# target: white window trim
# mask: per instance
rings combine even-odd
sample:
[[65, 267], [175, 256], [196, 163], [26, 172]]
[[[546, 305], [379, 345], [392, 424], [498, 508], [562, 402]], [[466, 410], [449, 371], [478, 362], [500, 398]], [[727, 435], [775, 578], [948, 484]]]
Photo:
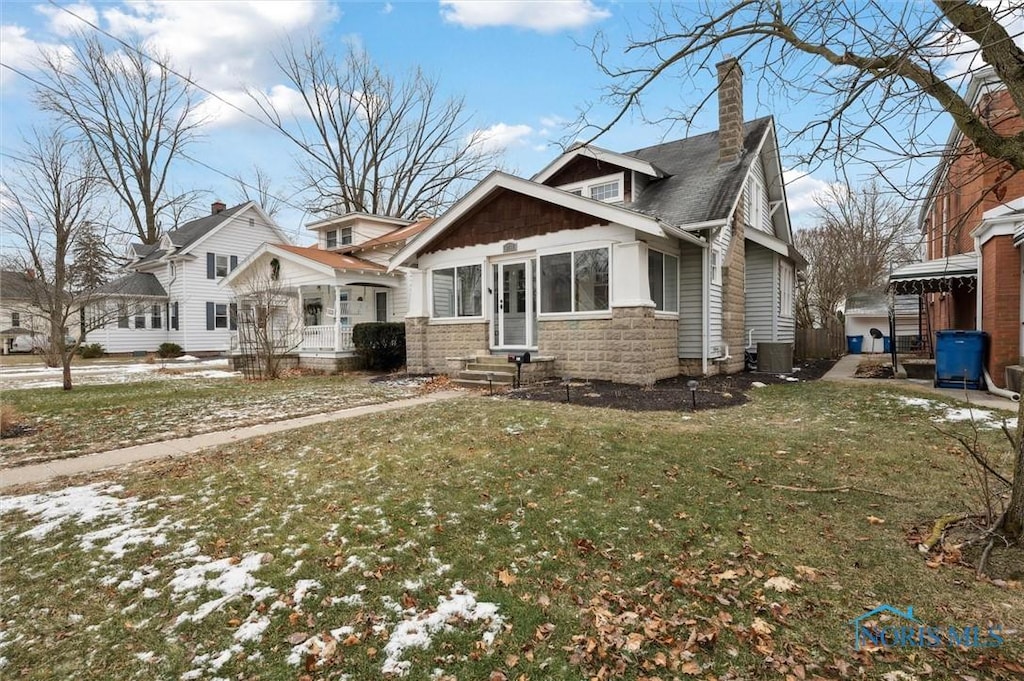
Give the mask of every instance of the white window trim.
[[[779, 317], [786, 319], [793, 318], [795, 313], [795, 269], [790, 263], [780, 260], [779, 263]], [[784, 286], [786, 278], [788, 281], [788, 287]], [[784, 301], [789, 303], [785, 306]]]
[[763, 212], [762, 208], [763, 200], [763, 188], [757, 177], [751, 176], [748, 181], [747, 191], [746, 220], [747, 227], [757, 230], [762, 230], [762, 226]]
[[[612, 273], [613, 269], [612, 250], [611, 244], [603, 243], [599, 245], [579, 245], [569, 249], [563, 248], [547, 250], [538, 254], [537, 262], [537, 299], [538, 303], [536, 312], [538, 319], [551, 320], [557, 317], [564, 317], [568, 319], [580, 319], [595, 315], [599, 318], [603, 315], [609, 315], [612, 308]], [[541, 311], [543, 296], [543, 280], [541, 264], [541, 257], [569, 253], [571, 268], [570, 304], [575, 307], [576, 297], [575, 252], [604, 249], [608, 251], [608, 272], [609, 304], [608, 308], [601, 310], [549, 312], [545, 313]]]
[[337, 239], [338, 246], [352, 245], [354, 238], [353, 227], [343, 227], [338, 230]]
[[[230, 257], [226, 255], [215, 254], [214, 259], [214, 274], [216, 279], [220, 279], [226, 277], [230, 272]], [[221, 258], [224, 262], [224, 274], [221, 274]]]
[[[476, 322], [485, 321], [484, 314], [487, 308], [487, 299], [484, 294], [486, 263], [469, 262], [471, 263], [452, 264], [434, 267], [430, 268], [427, 279], [428, 289], [429, 320], [443, 322]], [[479, 266], [481, 270], [480, 282], [481, 286], [481, 314], [470, 316], [458, 316], [457, 312], [459, 308], [458, 289], [458, 268]], [[434, 317], [434, 295], [433, 276], [435, 271], [448, 269], [455, 270], [454, 282], [456, 295], [455, 306], [456, 316], [446, 317]]]
[[712, 285], [722, 285], [722, 253], [720, 248], [711, 248], [709, 258], [710, 258], [709, 267], [710, 281]]
[[[324, 235], [324, 245], [325, 249], [330, 249], [337, 248], [338, 244], [338, 230], [334, 229], [332, 230], [325, 230]], [[331, 235], [332, 231], [334, 234], [334, 245], [331, 244]]]
[[[655, 312], [656, 318], [659, 314], [666, 315], [670, 315], [678, 319], [680, 303], [679, 297], [680, 283], [680, 258], [678, 254], [671, 253], [657, 248], [649, 248], [649, 252], [660, 253], [663, 257], [667, 256], [676, 259], [676, 275], [674, 284], [674, 288], [676, 292], [676, 302], [677, 308], [675, 311], [669, 310], [658, 310], [655, 305]], [[664, 272], [664, 259], [663, 261], [663, 274]], [[665, 292], [663, 291], [663, 297]]]
[[556, 188], [569, 192], [580, 190], [583, 198], [590, 198], [590, 188], [597, 185], [605, 184], [618, 181], [618, 194], [615, 196], [599, 200], [608, 203], [624, 202], [624, 184], [625, 174], [621, 172], [614, 174], [593, 178], [578, 182], [559, 186]]

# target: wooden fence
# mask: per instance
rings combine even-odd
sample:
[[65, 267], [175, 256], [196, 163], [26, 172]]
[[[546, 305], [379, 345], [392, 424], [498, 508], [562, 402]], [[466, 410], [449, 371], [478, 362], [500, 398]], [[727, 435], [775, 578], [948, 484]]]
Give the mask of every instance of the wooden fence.
[[846, 353], [846, 341], [843, 326], [832, 326], [827, 328], [807, 329], [796, 329], [795, 336], [794, 359], [803, 360], [825, 358], [837, 358]]

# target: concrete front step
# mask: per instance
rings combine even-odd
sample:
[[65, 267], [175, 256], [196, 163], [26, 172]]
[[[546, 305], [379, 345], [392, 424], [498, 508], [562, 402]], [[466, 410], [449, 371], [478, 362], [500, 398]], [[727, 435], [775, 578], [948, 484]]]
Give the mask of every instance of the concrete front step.
[[506, 373], [512, 376], [516, 371], [516, 365], [505, 363], [500, 364], [494, 363], [485, 363], [474, 361], [466, 364], [465, 370], [470, 371], [501, 373]]
[[480, 381], [487, 385], [488, 379], [488, 373], [490, 373], [493, 383], [512, 383], [514, 379], [514, 373], [497, 371], [486, 369], [481, 370], [472, 368], [471, 364], [469, 369], [458, 372], [457, 380], [474, 381]]

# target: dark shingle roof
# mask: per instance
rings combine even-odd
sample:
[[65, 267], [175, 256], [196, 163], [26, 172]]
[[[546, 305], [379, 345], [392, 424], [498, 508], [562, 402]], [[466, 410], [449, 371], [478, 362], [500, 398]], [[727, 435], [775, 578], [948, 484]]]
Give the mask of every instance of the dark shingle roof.
[[0, 273], [0, 297], [6, 300], [35, 300], [40, 291], [36, 291], [35, 287], [41, 286], [40, 282], [36, 279], [30, 279], [23, 271], [2, 270]]
[[639, 149], [624, 154], [647, 161], [667, 173], [668, 177], [651, 181], [643, 190], [637, 201], [624, 204], [626, 208], [652, 216], [674, 225], [684, 225], [726, 218], [743, 187], [744, 181], [758, 146], [771, 123], [771, 116], [745, 122], [744, 154], [736, 161], [728, 164], [719, 164], [718, 131]]
[[[204, 236], [249, 204], [243, 203], [215, 214], [208, 215], [186, 223], [174, 230], [169, 231], [167, 235], [176, 248], [180, 250], [187, 247]], [[131, 244], [135, 252], [141, 256], [139, 262], [149, 262], [157, 260], [166, 253], [156, 245]]]
[[98, 293], [121, 296], [167, 297], [167, 293], [154, 274], [134, 272], [104, 285], [97, 290]]

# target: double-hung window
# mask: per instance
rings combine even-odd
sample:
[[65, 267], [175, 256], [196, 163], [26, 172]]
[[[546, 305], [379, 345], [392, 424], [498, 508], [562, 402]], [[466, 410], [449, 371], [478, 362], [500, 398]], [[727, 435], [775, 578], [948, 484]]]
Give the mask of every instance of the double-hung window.
[[343, 245], [348, 245], [352, 244], [353, 240], [353, 233], [351, 227], [345, 227], [340, 230], [340, 243]]
[[656, 310], [670, 312], [678, 312], [678, 258], [672, 255], [653, 250], [648, 250], [648, 274], [650, 294]]
[[482, 267], [478, 264], [432, 270], [433, 318], [476, 317], [482, 315]]
[[540, 256], [541, 313], [560, 313], [606, 311], [610, 309], [609, 284], [609, 248], [604, 247]]
[[788, 263], [779, 261], [779, 313], [780, 317], [793, 317], [794, 280], [794, 271], [792, 265]]
[[338, 244], [338, 240], [337, 236], [338, 234], [337, 230], [328, 230], [326, 233], [326, 248], [331, 249], [336, 248]]
[[151, 305], [151, 327], [154, 329], [158, 329], [162, 328], [162, 305]]
[[229, 272], [229, 260], [227, 255], [216, 255], [216, 271], [215, 273], [217, 278], [226, 277]]
[[228, 306], [225, 304], [215, 304], [214, 327], [219, 329], [224, 328], [228, 328]]
[[134, 328], [138, 329], [142, 329], [146, 328], [146, 316], [144, 308], [139, 308], [136, 312], [134, 318]]

